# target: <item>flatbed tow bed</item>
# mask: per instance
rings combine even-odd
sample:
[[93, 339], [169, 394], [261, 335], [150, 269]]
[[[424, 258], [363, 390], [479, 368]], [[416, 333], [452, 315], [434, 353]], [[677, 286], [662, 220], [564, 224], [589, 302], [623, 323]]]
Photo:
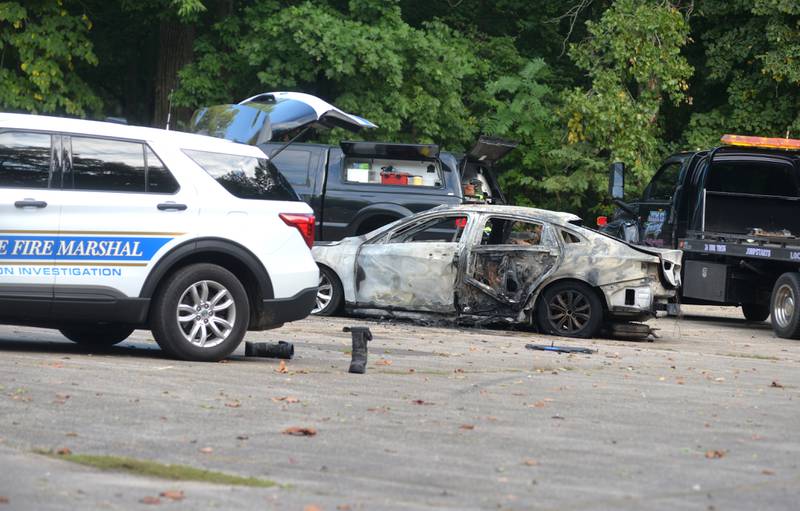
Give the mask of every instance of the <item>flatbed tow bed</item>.
[[698, 232], [689, 231], [686, 238], [680, 239], [678, 247], [688, 254], [702, 254], [712, 256], [724, 256], [775, 262], [800, 263], [800, 237], [785, 237], [738, 235], [722, 233]]

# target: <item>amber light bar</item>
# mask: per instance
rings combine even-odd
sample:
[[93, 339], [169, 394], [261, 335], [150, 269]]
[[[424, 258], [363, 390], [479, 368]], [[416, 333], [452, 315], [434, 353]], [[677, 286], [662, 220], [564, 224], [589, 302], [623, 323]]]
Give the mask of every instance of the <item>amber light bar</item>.
[[747, 147], [753, 147], [779, 149], [794, 150], [800, 150], [800, 140], [793, 139], [775, 138], [726, 134], [721, 139], [722, 144], [734, 146]]

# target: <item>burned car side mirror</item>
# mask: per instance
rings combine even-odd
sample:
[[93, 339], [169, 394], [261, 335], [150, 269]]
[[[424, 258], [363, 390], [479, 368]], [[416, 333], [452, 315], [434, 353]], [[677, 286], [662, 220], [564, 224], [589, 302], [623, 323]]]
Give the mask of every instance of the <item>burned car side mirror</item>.
[[612, 199], [622, 199], [624, 196], [624, 181], [625, 165], [621, 162], [615, 162], [610, 165], [609, 184], [609, 194]]

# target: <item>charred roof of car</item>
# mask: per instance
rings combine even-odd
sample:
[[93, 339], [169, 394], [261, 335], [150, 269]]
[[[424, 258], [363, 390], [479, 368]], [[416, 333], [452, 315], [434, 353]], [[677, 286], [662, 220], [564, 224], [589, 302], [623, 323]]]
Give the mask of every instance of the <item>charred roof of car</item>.
[[465, 204], [461, 205], [442, 205], [430, 211], [440, 211], [445, 210], [471, 212], [490, 214], [499, 214], [517, 216], [533, 217], [554, 224], [567, 226], [572, 225], [581, 225], [582, 219], [576, 215], [569, 213], [519, 206], [499, 205], [477, 204]]

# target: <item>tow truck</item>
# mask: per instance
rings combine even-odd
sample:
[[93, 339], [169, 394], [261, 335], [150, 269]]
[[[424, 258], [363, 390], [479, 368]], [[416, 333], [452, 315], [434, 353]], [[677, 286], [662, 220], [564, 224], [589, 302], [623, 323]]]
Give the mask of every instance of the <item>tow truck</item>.
[[682, 303], [740, 306], [747, 320], [760, 322], [770, 317], [773, 329], [778, 337], [800, 339], [800, 140], [733, 135], [725, 135], [715, 149], [676, 154], [666, 159], [638, 199], [630, 204], [624, 201], [624, 163], [612, 163], [609, 179], [609, 193], [618, 208], [611, 220], [597, 219], [602, 231], [638, 244], [683, 250], [682, 278], [683, 284], [679, 298]]

